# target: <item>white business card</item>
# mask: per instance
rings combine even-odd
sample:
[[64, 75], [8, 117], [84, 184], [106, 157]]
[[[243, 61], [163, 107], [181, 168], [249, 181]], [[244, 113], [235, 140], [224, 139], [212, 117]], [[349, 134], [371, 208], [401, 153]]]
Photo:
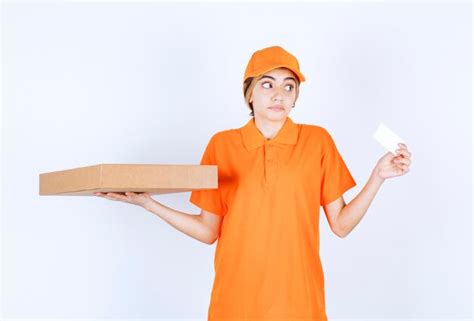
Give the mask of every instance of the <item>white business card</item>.
[[373, 135], [373, 138], [377, 141], [386, 149], [396, 156], [397, 154], [395, 149], [399, 149], [398, 143], [402, 143], [406, 144], [404, 140], [402, 139], [383, 123], [380, 123], [380, 124], [376, 130]]

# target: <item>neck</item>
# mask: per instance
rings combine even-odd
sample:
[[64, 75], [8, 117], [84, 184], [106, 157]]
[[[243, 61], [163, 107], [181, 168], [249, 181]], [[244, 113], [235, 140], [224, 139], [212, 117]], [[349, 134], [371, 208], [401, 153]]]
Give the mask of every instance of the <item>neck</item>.
[[263, 136], [267, 139], [271, 139], [275, 137], [284, 124], [286, 120], [287, 116], [281, 120], [274, 121], [266, 119], [262, 119], [257, 117], [254, 117], [254, 121], [256, 126]]

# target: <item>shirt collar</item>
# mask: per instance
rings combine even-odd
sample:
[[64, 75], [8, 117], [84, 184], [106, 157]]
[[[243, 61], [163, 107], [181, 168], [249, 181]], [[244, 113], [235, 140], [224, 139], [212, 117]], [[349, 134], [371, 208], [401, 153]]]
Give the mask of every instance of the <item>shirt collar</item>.
[[[266, 139], [256, 126], [254, 117], [252, 117], [245, 126], [241, 127], [240, 130], [243, 140], [245, 146], [249, 151], [264, 145]], [[298, 128], [297, 124], [293, 122], [291, 118], [287, 116], [285, 122], [275, 137], [268, 141], [270, 142], [285, 145], [294, 145], [297, 143], [298, 133]]]

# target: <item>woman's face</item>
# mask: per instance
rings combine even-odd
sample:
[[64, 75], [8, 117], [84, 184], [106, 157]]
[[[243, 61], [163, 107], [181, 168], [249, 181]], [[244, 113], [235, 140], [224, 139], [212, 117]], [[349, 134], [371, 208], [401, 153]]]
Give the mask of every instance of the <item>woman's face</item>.
[[294, 73], [285, 68], [277, 68], [265, 73], [259, 81], [256, 84], [253, 90], [250, 102], [252, 102], [255, 116], [256, 117], [273, 121], [283, 121], [287, 116], [291, 110], [293, 104], [296, 100], [296, 87], [297, 85]]

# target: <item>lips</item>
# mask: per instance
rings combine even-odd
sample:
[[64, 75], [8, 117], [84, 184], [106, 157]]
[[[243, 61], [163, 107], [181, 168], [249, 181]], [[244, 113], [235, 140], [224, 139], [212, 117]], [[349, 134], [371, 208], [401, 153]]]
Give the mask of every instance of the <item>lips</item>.
[[275, 105], [268, 108], [275, 111], [283, 111], [284, 109], [285, 108], [281, 105]]

